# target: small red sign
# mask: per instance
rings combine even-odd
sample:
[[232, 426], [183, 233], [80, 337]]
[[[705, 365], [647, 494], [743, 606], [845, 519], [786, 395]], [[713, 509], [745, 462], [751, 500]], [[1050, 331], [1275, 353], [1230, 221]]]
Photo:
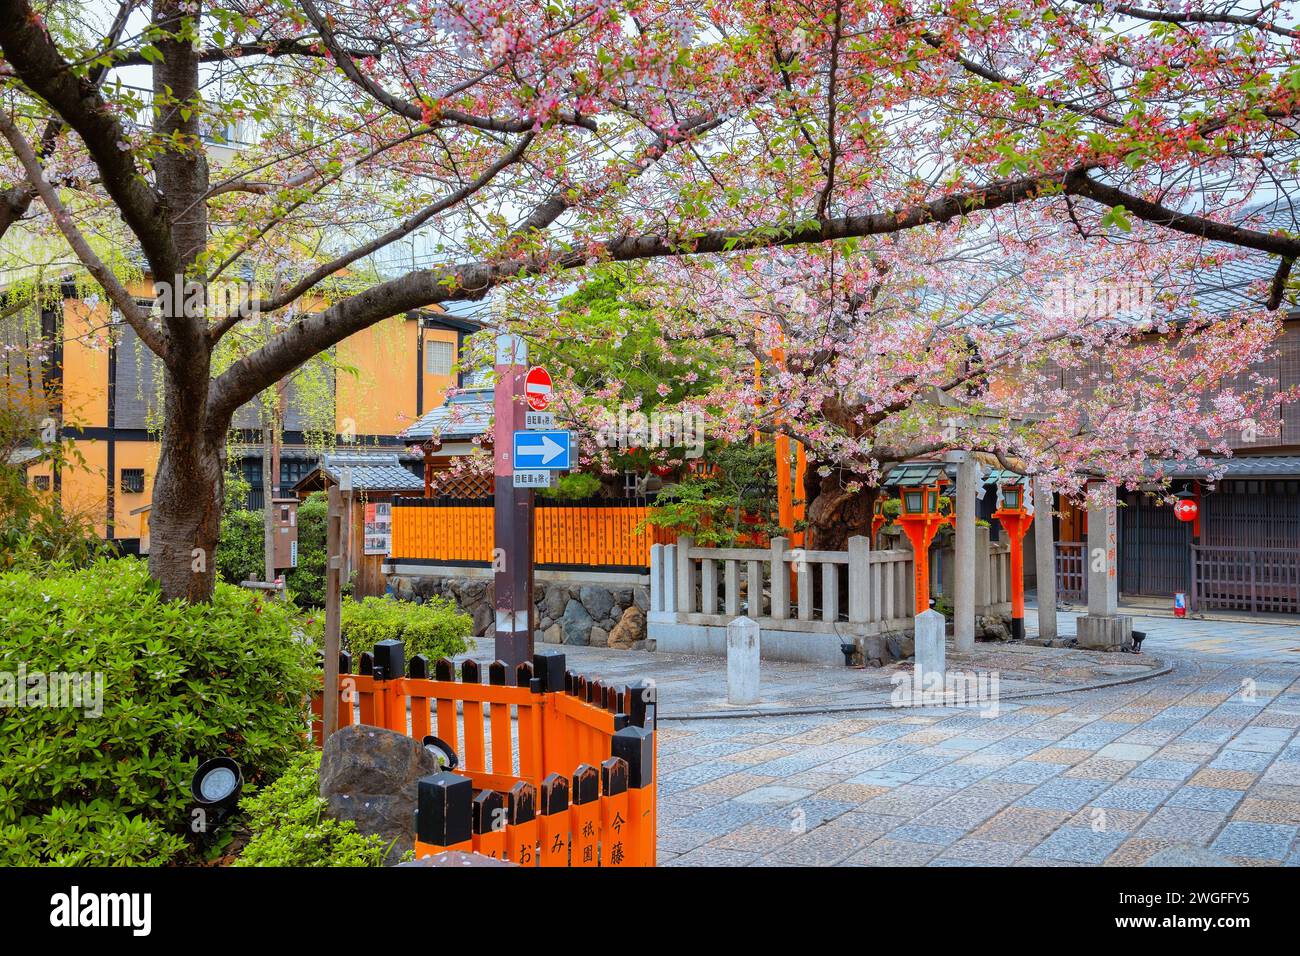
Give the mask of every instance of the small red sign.
[[549, 405], [553, 387], [552, 379], [549, 373], [544, 367], [536, 366], [528, 371], [525, 381], [525, 394], [529, 407], [535, 411], [545, 411]]

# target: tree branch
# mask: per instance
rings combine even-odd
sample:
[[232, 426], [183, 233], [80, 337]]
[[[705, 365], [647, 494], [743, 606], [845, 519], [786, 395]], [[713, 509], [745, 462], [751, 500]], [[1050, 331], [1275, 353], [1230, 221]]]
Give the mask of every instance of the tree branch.
[[113, 273], [98, 257], [75, 225], [55, 190], [46, 179], [35, 151], [8, 115], [0, 112], [0, 131], [21, 163], [31, 187], [42, 198], [60, 231], [87, 270], [104, 289], [110, 299], [145, 344], [162, 358], [166, 358], [166, 346], [160, 330], [149, 321], [148, 317]]
[[60, 53], [28, 0], [0, 0], [0, 50], [28, 89], [46, 101], [63, 120], [81, 136], [99, 170], [102, 183], [136, 237], [155, 277], [175, 275], [178, 259], [171, 231], [170, 217], [159, 195], [147, 182], [126, 145], [126, 134], [116, 114], [106, 105], [90, 76], [78, 77]]

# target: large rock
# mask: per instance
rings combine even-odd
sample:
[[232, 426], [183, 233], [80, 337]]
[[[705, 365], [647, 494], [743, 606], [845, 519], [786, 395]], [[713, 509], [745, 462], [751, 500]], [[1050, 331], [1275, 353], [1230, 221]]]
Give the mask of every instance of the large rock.
[[637, 587], [633, 589], [633, 601], [635, 606], [644, 612], [649, 610], [649, 589], [646, 587]]
[[610, 634], [608, 640], [608, 646], [612, 648], [630, 649], [638, 642], [646, 638], [646, 617], [643, 611], [634, 605], [627, 608]]
[[495, 618], [494, 608], [487, 603], [476, 605], [472, 612], [472, 619], [475, 636], [482, 636], [488, 634], [490, 629], [494, 626]]
[[609, 630], [603, 626], [593, 626], [590, 632], [589, 641], [589, 645], [597, 647], [604, 647], [608, 646], [609, 634]]
[[328, 814], [337, 819], [354, 821], [361, 833], [378, 835], [386, 842], [396, 841], [388, 853], [386, 863], [395, 864], [413, 845], [417, 779], [440, 770], [435, 758], [414, 738], [385, 729], [362, 725], [353, 725], [342, 728], [330, 736], [324, 748], [320, 769], [320, 795], [328, 802]]
[[587, 645], [589, 641], [593, 620], [582, 603], [576, 599], [570, 599], [559, 622], [562, 632], [562, 643], [568, 645]]
[[542, 635], [542, 639], [543, 643], [559, 644], [563, 642], [563, 633], [560, 623], [556, 622], [544, 629]]
[[545, 591], [545, 597], [543, 606], [545, 615], [557, 621], [563, 614], [569, 598], [568, 590], [559, 584], [547, 584]]
[[596, 585], [586, 585], [580, 588], [579, 597], [582, 604], [592, 619], [598, 622], [608, 617], [614, 604], [614, 598], [609, 589]]

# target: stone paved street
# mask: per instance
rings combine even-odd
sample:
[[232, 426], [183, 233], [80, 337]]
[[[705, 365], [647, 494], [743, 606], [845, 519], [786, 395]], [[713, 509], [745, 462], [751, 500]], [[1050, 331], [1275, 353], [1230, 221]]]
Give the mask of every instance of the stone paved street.
[[660, 722], [660, 851], [663, 865], [891, 865], [980, 866], [1140, 865], [1163, 849], [1197, 847], [1238, 866], [1300, 865], [1300, 627], [1143, 618], [1135, 625], [1150, 633], [1145, 649], [1174, 665], [1172, 672], [1142, 682], [1003, 703], [994, 717], [948, 708]]

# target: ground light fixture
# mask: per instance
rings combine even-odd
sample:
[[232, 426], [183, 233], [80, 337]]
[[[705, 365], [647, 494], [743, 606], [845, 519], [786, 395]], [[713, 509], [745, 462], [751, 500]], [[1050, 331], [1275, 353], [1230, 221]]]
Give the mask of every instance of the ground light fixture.
[[210, 843], [222, 823], [234, 808], [242, 790], [243, 780], [241, 769], [237, 762], [228, 757], [221, 756], [209, 759], [201, 763], [191, 781], [191, 794], [196, 804], [192, 816], [192, 827], [205, 843]]
[[458, 765], [458, 756], [451, 746], [436, 736], [428, 735], [423, 738], [422, 743], [425, 749], [434, 756], [438, 763], [439, 771], [454, 771]]

